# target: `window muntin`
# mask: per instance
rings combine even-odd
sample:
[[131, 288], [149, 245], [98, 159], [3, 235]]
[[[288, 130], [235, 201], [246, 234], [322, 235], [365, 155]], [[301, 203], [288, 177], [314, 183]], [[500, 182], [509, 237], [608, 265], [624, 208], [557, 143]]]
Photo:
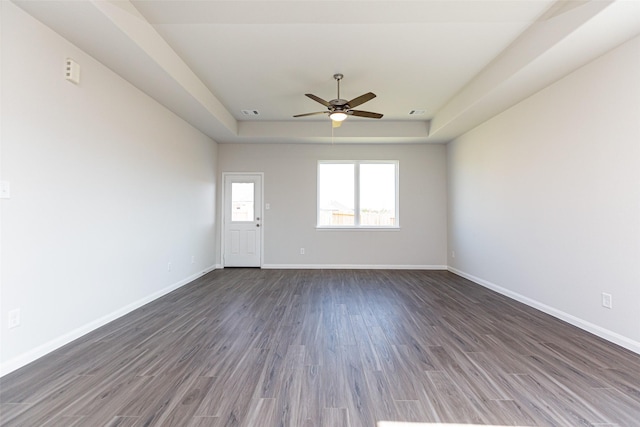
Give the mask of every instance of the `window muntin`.
[[398, 228], [398, 161], [319, 161], [318, 166], [318, 198], [317, 227], [322, 228]]

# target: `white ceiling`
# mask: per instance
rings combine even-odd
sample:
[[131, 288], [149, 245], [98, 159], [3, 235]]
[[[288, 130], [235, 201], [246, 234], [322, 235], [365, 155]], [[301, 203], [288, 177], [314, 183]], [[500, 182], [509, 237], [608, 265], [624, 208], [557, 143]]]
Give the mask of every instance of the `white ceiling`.
[[[326, 115], [294, 119], [292, 115], [326, 109], [303, 95], [310, 92], [329, 101], [337, 96], [333, 73], [342, 73], [341, 98], [350, 99], [372, 90], [378, 97], [357, 108], [385, 114], [380, 120], [351, 117], [333, 132], [337, 142], [423, 143], [448, 141], [558, 79], [587, 62], [640, 33], [640, 0], [585, 0], [567, 1], [545, 0], [289, 0], [195, 0], [43, 0], [13, 0], [18, 5], [220, 143], [249, 142], [329, 142], [333, 131]], [[259, 110], [260, 116], [246, 117], [240, 110]], [[409, 116], [412, 109], [426, 110], [424, 115]]]

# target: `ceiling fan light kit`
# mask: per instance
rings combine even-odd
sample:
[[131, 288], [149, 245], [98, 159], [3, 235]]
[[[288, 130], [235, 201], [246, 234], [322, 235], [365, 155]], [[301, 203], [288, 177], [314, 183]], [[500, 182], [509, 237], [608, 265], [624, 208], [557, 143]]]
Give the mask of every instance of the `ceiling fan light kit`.
[[343, 112], [334, 112], [330, 114], [330, 116], [331, 120], [336, 121], [343, 121], [347, 118], [347, 114]]
[[361, 117], [379, 119], [383, 117], [383, 114], [359, 110], [354, 110], [353, 108], [366, 102], [376, 97], [375, 93], [369, 92], [353, 99], [349, 101], [340, 98], [340, 82], [344, 76], [341, 74], [335, 74], [333, 76], [337, 83], [337, 98], [330, 101], [327, 101], [313, 94], [304, 94], [309, 98], [327, 107], [327, 111], [323, 111], [310, 113], [306, 113], [293, 116], [294, 118], [322, 114], [328, 114], [330, 119], [334, 122], [342, 122], [350, 115]]

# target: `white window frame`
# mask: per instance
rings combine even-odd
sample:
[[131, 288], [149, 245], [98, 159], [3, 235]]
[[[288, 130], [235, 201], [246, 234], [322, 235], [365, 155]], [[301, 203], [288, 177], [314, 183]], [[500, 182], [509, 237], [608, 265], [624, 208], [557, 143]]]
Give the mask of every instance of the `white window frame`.
[[[316, 229], [323, 230], [400, 230], [400, 224], [399, 181], [399, 160], [319, 160], [317, 166], [317, 182], [316, 195], [317, 199], [316, 216]], [[372, 225], [360, 225], [360, 164], [393, 164], [395, 168], [395, 223], [393, 226], [385, 225], [378, 226]], [[320, 219], [320, 164], [350, 164], [354, 165], [354, 225], [322, 225], [319, 223]]]

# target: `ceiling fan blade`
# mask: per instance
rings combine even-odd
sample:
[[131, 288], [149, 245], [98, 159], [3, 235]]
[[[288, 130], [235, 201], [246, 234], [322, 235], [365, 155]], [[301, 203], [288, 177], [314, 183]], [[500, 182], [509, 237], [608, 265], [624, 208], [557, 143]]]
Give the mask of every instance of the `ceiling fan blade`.
[[365, 111], [357, 110], [350, 110], [346, 113], [348, 114], [361, 117], [372, 118], [379, 119], [383, 117], [383, 114]]
[[322, 114], [326, 114], [329, 112], [313, 112], [311, 113], [307, 113], [295, 115], [292, 117], [302, 117], [315, 115]]
[[348, 102], [348, 105], [352, 108], [362, 104], [376, 97], [375, 93], [369, 92], [351, 100], [351, 101]]
[[331, 104], [327, 101], [326, 101], [319, 97], [312, 94], [306, 94], [304, 95], [327, 107], [331, 107]]

